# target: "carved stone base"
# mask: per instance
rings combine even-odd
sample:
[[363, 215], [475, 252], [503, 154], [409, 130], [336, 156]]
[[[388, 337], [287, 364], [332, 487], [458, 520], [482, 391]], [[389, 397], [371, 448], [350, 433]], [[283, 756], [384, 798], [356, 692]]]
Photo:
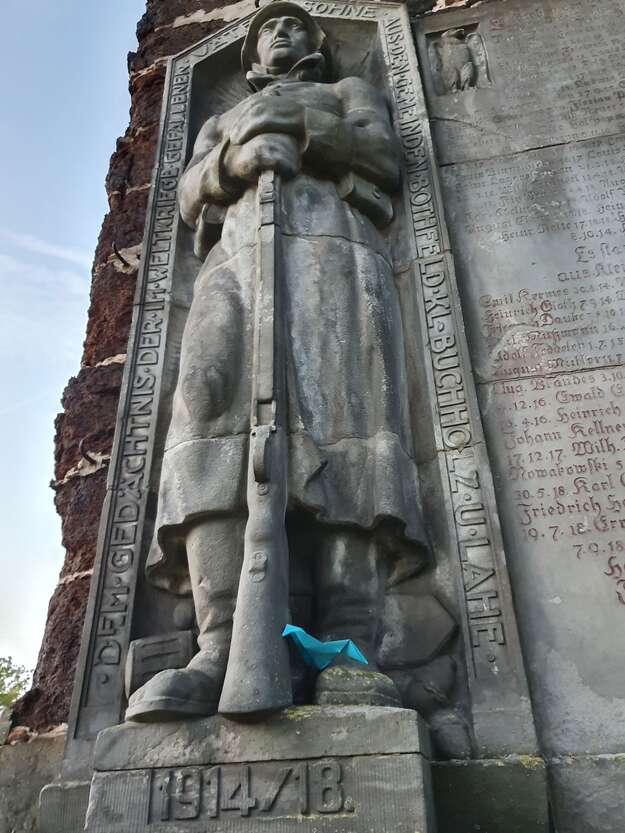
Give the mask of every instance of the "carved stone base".
[[550, 760], [549, 773], [555, 822], [558, 833], [619, 833], [623, 830], [625, 811], [625, 792], [622, 787], [625, 782], [625, 754], [605, 754], [601, 755], [570, 755]]
[[256, 831], [319, 833], [365, 833], [434, 833], [427, 731], [414, 711], [380, 707], [307, 707], [288, 709], [262, 724], [237, 723], [218, 717], [158, 725], [125, 725], [104, 731], [99, 735], [86, 826], [87, 833], [190, 833]]
[[65, 782], [49, 784], [42, 789], [39, 800], [39, 816], [38, 833], [83, 833], [90, 788], [90, 782], [85, 782]]
[[[432, 768], [433, 787], [438, 828], [438, 833], [476, 833], [546, 833], [550, 830], [547, 794], [547, 773], [543, 758], [526, 755], [509, 755], [498, 759], [437, 762]], [[577, 831], [586, 833], [586, 827], [580, 827]]]

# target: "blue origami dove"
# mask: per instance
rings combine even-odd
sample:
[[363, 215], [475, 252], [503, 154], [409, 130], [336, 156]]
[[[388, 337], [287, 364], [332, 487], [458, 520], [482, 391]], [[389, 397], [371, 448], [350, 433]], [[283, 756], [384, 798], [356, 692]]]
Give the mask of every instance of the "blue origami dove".
[[351, 639], [345, 639], [323, 642], [310, 635], [301, 627], [287, 624], [282, 633], [283, 637], [291, 637], [298, 649], [305, 662], [321, 670], [326, 668], [336, 656], [344, 655], [364, 664], [368, 664], [367, 660]]

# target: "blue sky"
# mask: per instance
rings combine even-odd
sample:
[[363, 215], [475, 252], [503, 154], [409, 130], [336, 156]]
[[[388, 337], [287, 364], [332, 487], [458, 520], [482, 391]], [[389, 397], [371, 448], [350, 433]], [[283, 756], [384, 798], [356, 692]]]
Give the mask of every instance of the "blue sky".
[[100, 225], [107, 208], [104, 180], [116, 137], [124, 132], [128, 121], [126, 53], [136, 47], [135, 28], [146, 0], [36, 0], [25, 6], [21, 0], [3, 0], [3, 42], [0, 58], [3, 108], [0, 117], [0, 165], [3, 198], [0, 202], [0, 345], [3, 381], [0, 399], [0, 656], [8, 654], [29, 667], [34, 667], [43, 631], [49, 598], [56, 584], [63, 559], [60, 524], [53, 505], [53, 493], [48, 484], [53, 476], [53, 423], [66, 381], [79, 370], [89, 293], [90, 267]]

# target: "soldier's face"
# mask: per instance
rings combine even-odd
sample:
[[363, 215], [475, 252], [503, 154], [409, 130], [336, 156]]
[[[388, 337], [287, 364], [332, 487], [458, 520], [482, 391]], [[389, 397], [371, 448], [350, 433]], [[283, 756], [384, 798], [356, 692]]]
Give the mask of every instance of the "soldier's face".
[[286, 70], [290, 69], [298, 61], [310, 53], [310, 47], [308, 31], [304, 25], [299, 19], [289, 16], [284, 16], [271, 19], [265, 22], [259, 31], [257, 41], [257, 52], [261, 65], [276, 67]]

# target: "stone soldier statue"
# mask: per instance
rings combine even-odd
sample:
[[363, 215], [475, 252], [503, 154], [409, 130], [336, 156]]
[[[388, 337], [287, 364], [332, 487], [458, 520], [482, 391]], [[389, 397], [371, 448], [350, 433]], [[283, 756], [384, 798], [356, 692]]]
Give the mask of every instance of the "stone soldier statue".
[[[392, 197], [400, 183], [399, 149], [386, 103], [379, 91], [357, 76], [335, 81], [325, 34], [311, 16], [295, 3], [278, 1], [261, 9], [252, 20], [241, 54], [252, 94], [226, 113], [211, 118], [202, 126], [178, 192], [182, 220], [196, 232], [196, 251], [205, 255], [183, 337], [179, 376], [162, 467], [156, 533], [146, 570], [153, 583], [180, 595], [192, 591], [197, 620], [199, 651], [185, 669], [161, 671], [131, 697], [127, 717], [145, 720], [215, 712], [227, 665], [246, 525], [246, 478], [250, 420], [253, 314], [255, 292], [256, 186], [263, 170], [274, 169], [282, 178], [282, 251], [285, 295], [288, 452], [288, 529], [291, 562], [309, 559], [314, 609], [309, 626], [318, 639], [352, 638], [370, 664], [335, 663], [317, 675], [315, 702], [400, 705], [397, 689], [391, 679], [377, 670], [375, 652], [381, 602], [388, 573], [398, 552], [410, 550], [422, 559], [426, 544], [419, 508], [418, 474], [414, 459], [401, 313], [385, 231], [392, 219]], [[224, 223], [220, 240], [206, 252], [206, 229], [212, 221]]]

